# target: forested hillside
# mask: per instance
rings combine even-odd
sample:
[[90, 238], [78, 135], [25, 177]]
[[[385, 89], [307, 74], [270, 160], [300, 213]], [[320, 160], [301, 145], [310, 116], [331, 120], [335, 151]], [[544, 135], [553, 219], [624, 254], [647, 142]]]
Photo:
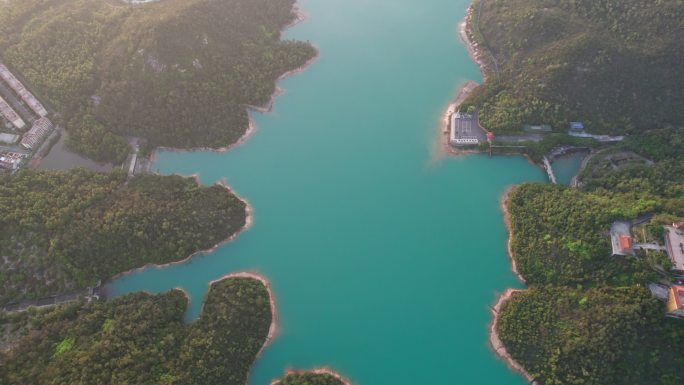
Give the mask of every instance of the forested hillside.
[[646, 288], [633, 286], [622, 288], [597, 288], [585, 290], [565, 287], [542, 287], [515, 294], [506, 305], [498, 323], [498, 331], [509, 352], [542, 384], [564, 385], [647, 384], [676, 385], [684, 383], [684, 374], [680, 369], [684, 363], [684, 326], [681, 321], [664, 317], [663, 304], [651, 296]]
[[468, 102], [482, 106], [480, 117], [483, 126], [498, 133], [521, 131], [524, 124], [549, 124], [559, 131], [566, 131], [569, 121], [583, 121], [588, 130], [595, 133], [634, 133], [643, 129], [660, 128], [669, 124], [684, 125], [684, 70], [684, 3], [678, 0], [644, 1], [618, 0], [477, 0], [469, 24], [478, 43], [492, 54], [499, 71], [491, 63], [488, 67], [490, 81], [472, 94]]
[[142, 6], [126, 6], [116, 1], [88, 0], [11, 0], [0, 3], [0, 59], [27, 80], [28, 84], [61, 115], [69, 130], [69, 146], [94, 159], [102, 161], [122, 161], [128, 151], [123, 136], [137, 136], [147, 138], [152, 146], [188, 147], [223, 147], [235, 142], [249, 126], [245, 105], [265, 105], [274, 91], [276, 78], [290, 70], [298, 68], [315, 55], [315, 49], [308, 43], [280, 40], [280, 30], [294, 19], [293, 0], [167, 0]]
[[625, 284], [644, 281], [650, 276], [643, 272], [643, 261], [635, 258], [615, 258], [611, 256], [610, 240], [606, 235], [614, 220], [631, 220], [644, 213], [653, 211], [660, 206], [657, 201], [646, 197], [635, 197], [631, 195], [605, 194], [589, 194], [565, 187], [550, 185], [526, 184], [514, 189], [510, 194], [509, 207], [513, 237], [512, 248], [520, 272], [530, 284], [600, 284], [615, 283]]
[[8, 385], [70, 384], [75, 385], [110, 384], [208, 385], [245, 384], [249, 369], [267, 337], [272, 318], [268, 291], [260, 281], [246, 278], [233, 278], [212, 284], [202, 316], [189, 326], [181, 320], [188, 302], [179, 290], [154, 296], [141, 293], [133, 294], [106, 302], [98, 301], [90, 304], [78, 303], [36, 312], [25, 312], [12, 315], [0, 315], [0, 328], [3, 348], [12, 347], [9, 351], [0, 350], [0, 383]]
[[650, 220], [635, 227], [632, 231], [639, 242], [663, 242], [663, 225], [684, 220], [684, 162], [680, 146], [684, 139], [684, 129], [667, 128], [640, 133], [620, 144], [596, 153], [581, 176], [582, 188], [578, 190], [550, 185], [523, 185], [513, 189], [508, 202], [513, 240], [512, 249], [520, 272], [531, 285], [529, 290], [516, 294], [503, 306], [497, 326], [498, 334], [511, 355], [543, 384], [651, 384], [672, 385], [684, 383], [684, 374], [678, 369], [684, 362], [684, 322], [665, 318], [664, 304], [655, 299], [645, 287], [650, 282], [672, 282], [669, 258], [661, 251], [638, 251], [636, 257], [611, 256], [607, 230], [613, 220], [632, 220], [647, 214], [653, 215]]
[[209, 248], [231, 236], [244, 226], [246, 219], [245, 203], [221, 186], [200, 187], [194, 179], [175, 176], [140, 175], [127, 182], [123, 172], [104, 174], [75, 170], [70, 172], [41, 172], [23, 171], [13, 175], [0, 173], [0, 254], [4, 259], [0, 267], [0, 303], [25, 298], [54, 294], [94, 284], [99, 279], [107, 279], [119, 273], [150, 263], [160, 264], [183, 259], [197, 251]]

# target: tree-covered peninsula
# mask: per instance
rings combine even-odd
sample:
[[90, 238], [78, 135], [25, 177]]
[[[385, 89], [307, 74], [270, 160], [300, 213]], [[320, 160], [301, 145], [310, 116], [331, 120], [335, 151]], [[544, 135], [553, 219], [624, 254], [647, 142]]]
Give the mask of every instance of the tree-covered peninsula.
[[574, 287], [540, 286], [515, 294], [505, 305], [498, 322], [498, 332], [508, 351], [541, 384], [565, 385], [582, 384], [590, 385], [623, 384], [677, 385], [684, 383], [684, 375], [681, 370], [684, 360], [684, 326], [681, 321], [664, 317], [663, 304], [652, 296], [648, 289], [638, 286], [616, 287], [602, 287], [583, 289]]
[[44, 310], [0, 315], [0, 383], [9, 385], [50, 384], [88, 385], [95, 384], [224, 385], [242, 385], [246, 383], [248, 371], [267, 338], [273, 316], [270, 305], [270, 296], [265, 286], [254, 278], [231, 278], [212, 284], [201, 317], [191, 324], [184, 324], [182, 320], [187, 304], [184, 294], [178, 290], [154, 296], [142, 293], [129, 295], [109, 301], [70, 304]]
[[681, 35], [684, 25], [684, 5], [678, 0], [644, 1], [616, 0], [475, 0], [471, 17], [467, 20], [470, 33], [479, 46], [489, 81], [474, 92], [465, 104], [481, 105], [480, 121], [484, 127], [497, 133], [520, 132], [525, 124], [548, 124], [558, 131], [565, 131], [569, 121], [583, 121], [588, 130], [595, 133], [635, 133], [643, 129], [659, 128], [667, 124], [684, 125], [684, 67], [684, 40]]
[[128, 180], [123, 172], [104, 174], [78, 170], [67, 172], [36, 172], [25, 170], [14, 174], [0, 174], [0, 254], [4, 260], [0, 267], [0, 302], [57, 294], [91, 285], [120, 273], [151, 263], [160, 264], [181, 260], [198, 251], [210, 248], [238, 232], [246, 223], [246, 204], [222, 186], [201, 187], [194, 179], [175, 176], [140, 175]]
[[294, 0], [168, 0], [132, 7], [116, 0], [10, 0], [0, 3], [0, 60], [26, 79], [40, 97], [59, 113], [69, 132], [68, 143], [73, 149], [99, 161], [123, 161], [128, 151], [124, 136], [146, 137], [150, 146], [189, 147], [225, 147], [237, 141], [248, 128], [247, 105], [265, 105], [275, 90], [275, 81], [280, 76], [303, 65], [315, 55], [315, 49], [309, 43], [280, 40], [280, 31], [296, 18], [293, 8]]
[[303, 372], [301, 373], [292, 373], [288, 374], [281, 380], [275, 383], [274, 385], [345, 385], [345, 382], [339, 378], [329, 373], [323, 373]]
[[595, 153], [580, 176], [580, 189], [573, 189], [549, 185], [526, 184], [512, 189], [507, 202], [512, 236], [511, 248], [521, 274], [531, 286], [528, 290], [514, 294], [501, 310], [496, 330], [508, 352], [540, 384], [651, 384], [673, 385], [684, 383], [684, 373], [679, 369], [684, 363], [684, 321], [665, 318], [665, 305], [653, 296], [646, 287], [649, 283], [672, 283], [675, 279], [670, 271], [671, 262], [663, 250], [638, 250], [635, 256], [612, 256], [608, 231], [613, 221], [619, 220], [632, 222], [635, 241], [646, 245], [663, 242], [663, 226], [684, 220], [684, 162], [679, 144], [684, 141], [684, 129], [667, 128], [642, 132], [617, 145]]
[[[268, 341], [273, 325], [272, 297], [264, 283], [253, 277], [231, 277], [212, 283], [199, 319], [189, 324], [183, 323], [183, 315], [189, 301], [179, 289], [157, 295], [137, 293], [106, 301], [72, 303], [51, 308], [10, 314], [0, 313], [0, 383], [8, 385], [38, 385], [59, 384], [82, 385], [100, 384], [211, 385], [245, 385], [255, 359]], [[288, 373], [276, 384], [285, 385], [348, 385], [341, 378], [325, 369], [311, 372]]]

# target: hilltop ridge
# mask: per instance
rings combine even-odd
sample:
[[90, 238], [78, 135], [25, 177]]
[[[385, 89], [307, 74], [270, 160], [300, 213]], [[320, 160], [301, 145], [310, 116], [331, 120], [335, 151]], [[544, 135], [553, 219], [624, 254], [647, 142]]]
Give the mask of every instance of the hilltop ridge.
[[481, 105], [480, 121], [484, 127], [498, 134], [520, 132], [525, 124], [549, 124], [557, 131], [566, 131], [569, 121], [583, 121], [590, 132], [615, 134], [634, 133], [640, 130], [684, 124], [684, 68], [681, 64], [684, 59], [684, 9], [680, 1], [636, 2], [621, 0], [579, 0], [571, 2], [519, 0], [476, 0], [467, 25], [478, 46], [492, 53], [483, 56], [490, 81], [472, 93], [465, 105]]

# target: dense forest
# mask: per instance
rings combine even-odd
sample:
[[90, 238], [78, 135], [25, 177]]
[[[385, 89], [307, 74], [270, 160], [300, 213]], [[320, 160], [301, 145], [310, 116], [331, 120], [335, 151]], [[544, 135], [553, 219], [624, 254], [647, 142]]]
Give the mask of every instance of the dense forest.
[[476, 0], [473, 15], [467, 23], [476, 41], [487, 52], [483, 57], [496, 63], [487, 65], [489, 82], [475, 91], [466, 103], [481, 105], [480, 119], [483, 126], [497, 133], [521, 132], [524, 124], [550, 124], [556, 131], [566, 131], [569, 121], [583, 121], [588, 130], [595, 133], [633, 133], [645, 129], [684, 124], [684, 65], [684, 40], [681, 33], [684, 28], [684, 4], [679, 0], [644, 1], [616, 0]]
[[573, 189], [550, 185], [527, 184], [513, 188], [508, 203], [513, 241], [512, 250], [520, 271], [531, 286], [529, 290], [515, 295], [502, 309], [497, 330], [509, 353], [543, 384], [654, 384], [671, 385], [684, 383], [684, 374], [678, 369], [684, 362], [684, 321], [665, 318], [664, 304], [653, 297], [645, 287], [650, 282], [671, 282], [670, 263], [665, 253], [656, 251], [638, 252], [636, 257], [612, 257], [607, 230], [613, 220], [631, 220], [651, 214], [651, 220], [634, 228], [634, 236], [642, 241], [663, 243], [663, 225], [684, 219], [684, 160], [680, 147], [684, 140], [684, 129], [667, 128], [642, 132], [616, 145], [596, 152], [580, 177], [581, 189]]
[[208, 249], [239, 231], [245, 225], [246, 215], [245, 204], [222, 186], [200, 187], [194, 179], [177, 176], [140, 175], [127, 181], [123, 171], [104, 174], [78, 170], [67, 172], [35, 172], [26, 170], [12, 175], [0, 173], [0, 254], [4, 259], [0, 267], [0, 302], [54, 294], [87, 286], [125, 271], [151, 263], [159, 264], [180, 260], [199, 250]]
[[128, 6], [116, 1], [88, 0], [11, 0], [0, 3], [0, 59], [25, 79], [48, 104], [60, 114], [69, 131], [68, 146], [98, 161], [123, 161], [127, 152], [125, 136], [145, 137], [151, 146], [188, 147], [224, 147], [237, 141], [249, 126], [246, 105], [264, 105], [275, 91], [275, 80], [284, 73], [301, 66], [315, 55], [315, 49], [309, 43], [280, 40], [280, 31], [295, 18], [293, 11], [294, 0], [167, 0], [142, 6]]
[[664, 317], [663, 304], [651, 296], [650, 292], [642, 287], [632, 286], [619, 288], [595, 288], [586, 290], [564, 287], [540, 287], [515, 294], [505, 307], [498, 322], [498, 331], [510, 354], [518, 360], [541, 384], [552, 385], [658, 384], [667, 385], [676, 385], [684, 383], [684, 372], [680, 369], [684, 363], [684, 326], [681, 321]]
[[153, 296], [141, 293], [133, 294], [105, 302], [76, 303], [39, 311], [0, 315], [0, 330], [2, 334], [0, 383], [8, 385], [50, 384], [89, 385], [94, 384], [223, 385], [230, 384], [241, 385], [246, 383], [248, 372], [267, 337], [272, 318], [269, 293], [261, 282], [247, 278], [231, 278], [212, 285], [202, 314], [198, 320], [188, 325], [183, 323], [182, 318], [188, 301], [182, 292], [176, 291]]
[[640, 258], [615, 258], [611, 256], [610, 239], [606, 236], [613, 221], [620, 219], [631, 220], [658, 207], [658, 202], [650, 199], [625, 195], [588, 194], [569, 188], [551, 185], [525, 184], [514, 189], [509, 195], [509, 208], [513, 236], [512, 247], [520, 272], [530, 284], [605, 284], [609, 283], [622, 284], [642, 282], [653, 277], [644, 268], [644, 260]]

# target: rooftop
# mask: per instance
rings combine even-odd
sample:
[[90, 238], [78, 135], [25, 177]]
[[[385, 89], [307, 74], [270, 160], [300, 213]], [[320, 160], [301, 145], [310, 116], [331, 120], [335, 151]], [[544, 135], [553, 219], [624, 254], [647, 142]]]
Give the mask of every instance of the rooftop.
[[618, 221], [613, 223], [610, 230], [611, 242], [613, 255], [619, 255], [623, 256], [630, 255], [635, 255], [633, 248], [633, 242], [631, 232], [631, 226], [629, 222]]
[[15, 143], [19, 141], [20, 137], [21, 136], [13, 134], [7, 133], [0, 133], [0, 143], [14, 144]]
[[684, 232], [673, 226], [666, 226], [665, 239], [667, 252], [672, 262], [674, 270], [684, 271]]
[[671, 302], [668, 307], [668, 311], [671, 312], [684, 310], [684, 286], [677, 285], [673, 285], [670, 289]]
[[583, 130], [584, 128], [584, 126], [582, 122], [570, 122], [570, 129], [573, 130]]

